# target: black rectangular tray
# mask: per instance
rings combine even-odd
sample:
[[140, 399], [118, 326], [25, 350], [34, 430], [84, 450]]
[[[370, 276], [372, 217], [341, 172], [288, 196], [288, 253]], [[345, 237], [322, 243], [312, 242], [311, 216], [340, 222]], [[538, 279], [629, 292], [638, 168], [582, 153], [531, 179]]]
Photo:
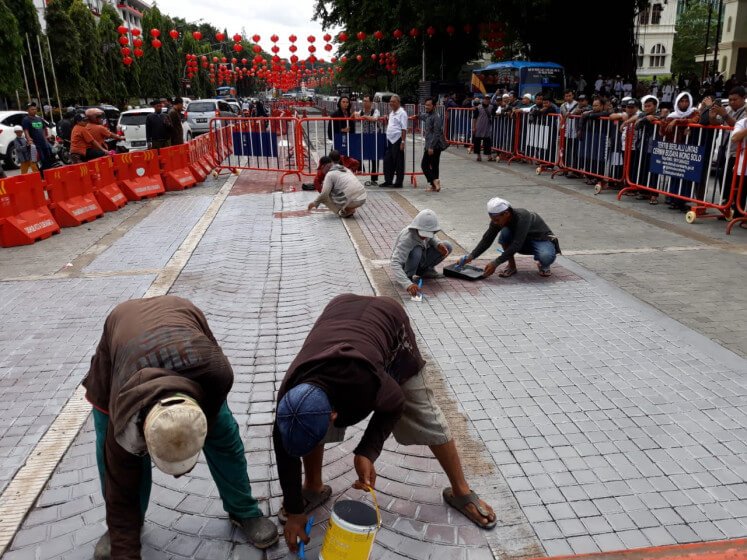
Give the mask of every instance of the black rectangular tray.
[[472, 281], [478, 280], [484, 278], [484, 273], [483, 269], [467, 264], [461, 267], [457, 264], [453, 264], [443, 268], [443, 272], [444, 276], [449, 277]]

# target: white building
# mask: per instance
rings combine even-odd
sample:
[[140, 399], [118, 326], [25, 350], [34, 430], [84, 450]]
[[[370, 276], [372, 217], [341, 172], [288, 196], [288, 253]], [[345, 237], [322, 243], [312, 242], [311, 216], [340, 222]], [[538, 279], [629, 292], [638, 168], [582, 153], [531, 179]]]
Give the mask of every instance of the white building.
[[637, 58], [637, 76], [671, 74], [672, 53], [678, 12], [679, 0], [653, 0], [648, 7], [640, 12], [635, 21], [635, 34]]
[[[125, 26], [131, 29], [136, 28], [142, 30], [142, 21], [143, 11], [151, 7], [150, 4], [142, 0], [84, 0], [91, 10], [97, 20], [100, 15], [103, 3], [107, 1], [115, 7], [123, 20]], [[44, 12], [47, 4], [47, 0], [34, 0], [34, 4], [37, 10], [42, 31], [46, 32], [46, 24]]]
[[718, 56], [719, 60], [719, 71], [724, 73], [727, 79], [735, 73], [742, 80], [747, 73], [747, 0], [723, 0], [724, 14], [722, 33], [720, 39]]

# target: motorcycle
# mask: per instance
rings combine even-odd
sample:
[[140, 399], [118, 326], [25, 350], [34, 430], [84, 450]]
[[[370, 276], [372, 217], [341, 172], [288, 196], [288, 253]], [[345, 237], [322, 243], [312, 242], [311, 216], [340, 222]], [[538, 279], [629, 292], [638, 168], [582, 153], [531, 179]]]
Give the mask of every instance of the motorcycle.
[[66, 165], [72, 164], [72, 159], [70, 155], [70, 150], [69, 141], [67, 141], [58, 136], [57, 136], [54, 143], [52, 147], [52, 152], [55, 157], [61, 162]]

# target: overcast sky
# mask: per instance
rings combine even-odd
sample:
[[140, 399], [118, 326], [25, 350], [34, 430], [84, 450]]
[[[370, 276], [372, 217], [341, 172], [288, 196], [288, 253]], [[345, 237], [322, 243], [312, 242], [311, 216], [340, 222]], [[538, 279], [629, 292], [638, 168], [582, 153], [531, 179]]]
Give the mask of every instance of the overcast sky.
[[[177, 16], [193, 22], [203, 20], [221, 29], [227, 29], [229, 38], [235, 33], [245, 31], [247, 40], [256, 33], [261, 36], [260, 44], [267, 53], [272, 46], [270, 35], [277, 34], [280, 38], [277, 44], [280, 48], [279, 56], [287, 58], [291, 53], [287, 50], [291, 43], [288, 38], [292, 33], [298, 37], [296, 44], [298, 48], [297, 54], [301, 59], [309, 56], [307, 36], [315, 35], [316, 56], [329, 59], [330, 55], [324, 49], [324, 42], [322, 38], [325, 32], [319, 23], [312, 20], [314, 0], [272, 0], [268, 1], [225, 3], [212, 0], [156, 0], [160, 10], [172, 16]], [[328, 31], [333, 36], [340, 30], [334, 29]]]

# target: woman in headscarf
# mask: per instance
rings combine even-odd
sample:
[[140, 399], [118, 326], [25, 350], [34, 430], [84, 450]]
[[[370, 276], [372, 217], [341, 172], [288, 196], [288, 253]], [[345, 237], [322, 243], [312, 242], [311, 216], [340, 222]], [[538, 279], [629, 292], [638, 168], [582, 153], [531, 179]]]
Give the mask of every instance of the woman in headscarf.
[[[698, 134], [690, 134], [691, 130], [688, 125], [698, 123], [700, 119], [700, 114], [693, 102], [692, 96], [687, 92], [682, 92], [676, 97], [674, 109], [667, 117], [665, 122], [660, 128], [664, 141], [679, 144], [691, 144], [698, 145]], [[680, 196], [669, 198], [670, 209], [684, 211], [688, 211], [687, 201], [679, 197], [691, 198], [693, 182], [670, 176], [669, 181], [669, 192]]]

